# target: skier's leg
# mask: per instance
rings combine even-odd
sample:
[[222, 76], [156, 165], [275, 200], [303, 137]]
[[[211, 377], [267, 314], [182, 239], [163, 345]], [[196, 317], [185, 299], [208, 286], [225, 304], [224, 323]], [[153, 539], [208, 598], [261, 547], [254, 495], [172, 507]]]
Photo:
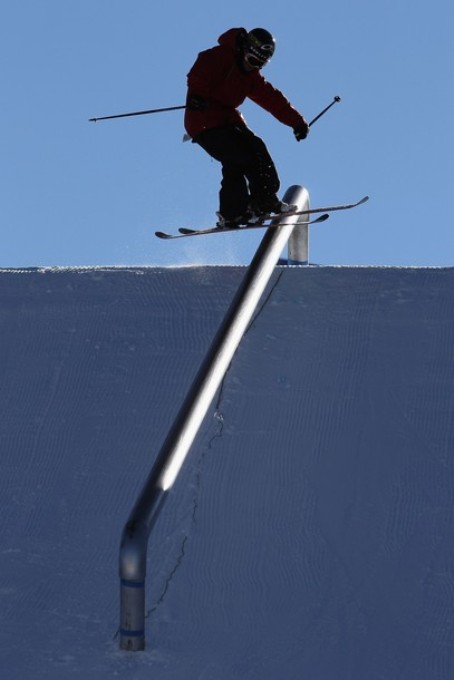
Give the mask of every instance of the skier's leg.
[[219, 211], [223, 218], [230, 221], [246, 214], [249, 201], [249, 194], [247, 182], [245, 177], [241, 170], [233, 164], [228, 163], [224, 163], [222, 167], [222, 175], [221, 188], [219, 194]]
[[277, 196], [277, 193], [280, 187], [280, 181], [273, 161], [263, 140], [246, 127], [243, 132], [243, 149], [244, 171], [248, 180], [250, 196], [249, 207], [255, 212], [261, 213], [276, 210], [280, 202]]
[[246, 212], [249, 200], [248, 184], [244, 172], [242, 135], [237, 127], [230, 126], [219, 128], [209, 129], [200, 134], [194, 141], [200, 145], [206, 152], [222, 164], [222, 179], [219, 197], [220, 201], [219, 210], [223, 218], [229, 221], [241, 216]]

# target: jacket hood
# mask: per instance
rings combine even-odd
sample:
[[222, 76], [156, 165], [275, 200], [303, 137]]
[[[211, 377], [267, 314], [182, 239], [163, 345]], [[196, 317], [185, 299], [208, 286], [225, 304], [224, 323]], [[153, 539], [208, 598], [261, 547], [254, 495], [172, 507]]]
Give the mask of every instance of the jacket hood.
[[223, 33], [218, 39], [218, 44], [224, 47], [228, 47], [232, 49], [232, 50], [236, 50], [237, 46], [237, 39], [239, 35], [243, 33], [245, 34], [247, 33], [246, 29], [239, 27], [241, 28], [232, 28]]

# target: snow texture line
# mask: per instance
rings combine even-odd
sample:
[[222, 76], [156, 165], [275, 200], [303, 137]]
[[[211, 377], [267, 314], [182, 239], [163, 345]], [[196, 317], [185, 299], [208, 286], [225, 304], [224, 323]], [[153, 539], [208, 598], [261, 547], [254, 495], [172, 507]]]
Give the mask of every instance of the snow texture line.
[[258, 310], [252, 319], [249, 325], [244, 334], [246, 336], [249, 332], [255, 322], [262, 313], [265, 307], [271, 298], [273, 293], [275, 289], [279, 283], [282, 276], [284, 272], [284, 270], [279, 273], [276, 281], [270, 290], [267, 296]]
[[146, 612], [145, 619], [149, 618], [158, 608], [163, 602], [170, 587], [172, 581], [180, 567], [183, 561], [185, 555], [186, 549], [186, 543], [188, 539], [188, 535], [184, 535], [179, 556], [174, 567], [167, 578], [162, 592], [155, 605]]

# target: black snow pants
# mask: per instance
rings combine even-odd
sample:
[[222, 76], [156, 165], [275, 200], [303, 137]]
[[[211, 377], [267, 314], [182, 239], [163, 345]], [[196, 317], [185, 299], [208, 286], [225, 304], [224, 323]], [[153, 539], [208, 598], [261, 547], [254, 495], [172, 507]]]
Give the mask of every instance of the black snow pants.
[[265, 212], [271, 209], [277, 200], [276, 194], [280, 186], [279, 178], [273, 161], [262, 139], [245, 126], [239, 125], [207, 129], [197, 136], [193, 141], [197, 143], [211, 156], [222, 164], [222, 179], [219, 197], [219, 211], [226, 220], [230, 220], [244, 214], [250, 206], [255, 212]]

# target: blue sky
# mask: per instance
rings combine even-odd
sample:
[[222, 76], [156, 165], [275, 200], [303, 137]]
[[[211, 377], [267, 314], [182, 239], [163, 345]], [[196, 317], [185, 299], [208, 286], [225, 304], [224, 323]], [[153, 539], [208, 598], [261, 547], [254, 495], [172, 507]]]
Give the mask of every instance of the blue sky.
[[310, 120], [338, 94], [343, 100], [314, 126], [307, 141], [297, 144], [291, 130], [249, 101], [241, 108], [251, 128], [265, 140], [279, 170], [283, 194], [288, 186], [298, 184], [309, 188], [312, 206], [351, 202], [369, 193], [370, 203], [348, 213], [338, 214], [311, 230], [310, 262], [323, 264], [452, 265], [454, 241], [450, 208], [453, 171], [452, 3], [391, 0], [375, 3], [329, 0], [266, 5], [262, 2], [199, 3], [103, 0], [45, 0], [41, 2], [7, 0], [3, 5], [0, 32], [2, 83], [0, 162], [2, 244], [0, 262], [1, 267], [104, 265], [176, 265], [209, 263], [248, 264], [262, 236], [260, 231], [160, 243], [154, 236], [155, 229], [175, 230], [180, 226], [210, 226], [214, 223], [221, 168], [196, 145], [181, 142], [184, 132], [182, 111], [115, 121], [88, 123], [90, 117], [185, 103], [186, 74], [199, 51], [215, 44], [219, 34], [231, 26], [265, 27], [276, 36], [276, 55], [263, 73]]

